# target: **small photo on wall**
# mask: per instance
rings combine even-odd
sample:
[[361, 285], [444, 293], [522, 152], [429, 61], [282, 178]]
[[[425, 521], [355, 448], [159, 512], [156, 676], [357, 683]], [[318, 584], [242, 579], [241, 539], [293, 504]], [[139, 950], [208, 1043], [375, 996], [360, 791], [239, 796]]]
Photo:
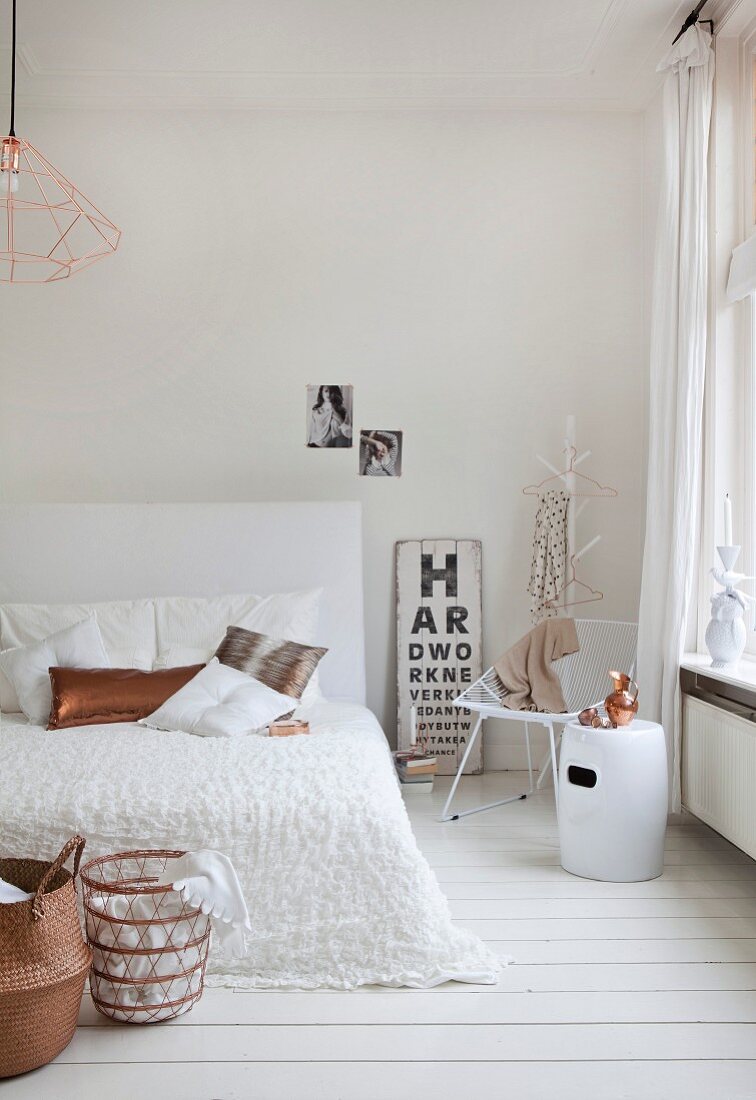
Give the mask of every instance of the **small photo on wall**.
[[360, 434], [359, 463], [360, 476], [399, 477], [402, 471], [402, 431], [393, 431], [378, 429], [361, 429]]
[[315, 448], [352, 448], [353, 420], [353, 385], [307, 385], [307, 446]]

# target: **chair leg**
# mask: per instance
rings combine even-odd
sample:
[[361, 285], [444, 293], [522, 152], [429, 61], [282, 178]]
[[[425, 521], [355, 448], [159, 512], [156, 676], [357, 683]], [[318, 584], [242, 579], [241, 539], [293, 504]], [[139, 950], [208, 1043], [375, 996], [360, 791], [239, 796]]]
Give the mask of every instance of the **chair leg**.
[[532, 795], [535, 791], [533, 780], [533, 772], [531, 746], [529, 735], [529, 723], [525, 721], [525, 735], [528, 766], [529, 780], [529, 789], [528, 794]]
[[481, 728], [484, 715], [480, 714], [472, 732], [470, 736], [463, 756], [454, 779], [441, 816], [441, 821], [456, 820], [459, 815], [452, 815], [450, 816], [448, 812], [468, 758], [471, 752]]
[[[545, 779], [549, 771], [552, 767], [552, 761], [551, 750], [549, 748], [542, 758], [539, 767], [539, 772], [535, 789], [540, 790]], [[561, 741], [561, 731], [555, 734], [555, 742], [557, 749]]]
[[558, 824], [558, 800], [559, 788], [558, 770], [556, 756], [556, 749], [553, 722], [549, 722], [548, 726], [549, 732], [551, 763], [553, 778], [555, 802]]
[[451, 814], [449, 812], [459, 781], [462, 776], [466, 762], [481, 728], [483, 717], [481, 713], [474, 728], [469, 740], [463, 757], [455, 777], [440, 818], [441, 822], [457, 821], [461, 818], [516, 801], [523, 800], [534, 793], [532, 778], [532, 764], [530, 764], [530, 750], [528, 732], [526, 723], [526, 735], [530, 768], [530, 791], [521, 794], [515, 795], [470, 809]]
[[540, 790], [551, 766], [551, 757], [550, 752], [548, 749], [541, 759], [538, 769], [538, 776], [536, 785], [536, 789]]

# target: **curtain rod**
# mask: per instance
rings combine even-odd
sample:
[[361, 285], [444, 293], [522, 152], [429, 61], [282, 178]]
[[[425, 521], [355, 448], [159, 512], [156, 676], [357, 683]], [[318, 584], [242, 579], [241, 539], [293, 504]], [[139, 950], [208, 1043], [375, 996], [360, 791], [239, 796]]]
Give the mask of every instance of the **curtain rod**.
[[684, 22], [680, 30], [673, 41], [673, 45], [677, 42], [680, 37], [691, 27], [697, 24], [699, 21], [710, 26], [712, 34], [714, 29], [713, 20], [699, 20], [699, 15], [707, 0], [701, 0], [690, 13]]

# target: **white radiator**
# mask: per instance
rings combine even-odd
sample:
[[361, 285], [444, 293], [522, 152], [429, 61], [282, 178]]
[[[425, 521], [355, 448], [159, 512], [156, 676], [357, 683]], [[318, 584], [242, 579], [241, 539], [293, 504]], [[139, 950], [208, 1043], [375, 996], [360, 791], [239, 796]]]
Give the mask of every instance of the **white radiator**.
[[687, 695], [683, 695], [682, 801], [686, 808], [751, 856], [756, 858], [756, 723]]

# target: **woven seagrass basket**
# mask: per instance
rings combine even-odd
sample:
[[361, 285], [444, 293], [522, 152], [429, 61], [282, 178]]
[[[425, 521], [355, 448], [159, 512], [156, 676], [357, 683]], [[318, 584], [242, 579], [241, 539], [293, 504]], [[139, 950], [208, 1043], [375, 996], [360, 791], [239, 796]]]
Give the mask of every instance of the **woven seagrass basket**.
[[[77, 909], [74, 883], [85, 841], [76, 835], [65, 845], [53, 863], [29, 859], [0, 859], [0, 877], [35, 896], [30, 900], [0, 905], [0, 1077], [9, 1077], [34, 1069], [51, 1061], [68, 1045], [75, 1031], [86, 978], [91, 962], [91, 953], [83, 937]], [[74, 874], [64, 869], [63, 864], [75, 849]]]

